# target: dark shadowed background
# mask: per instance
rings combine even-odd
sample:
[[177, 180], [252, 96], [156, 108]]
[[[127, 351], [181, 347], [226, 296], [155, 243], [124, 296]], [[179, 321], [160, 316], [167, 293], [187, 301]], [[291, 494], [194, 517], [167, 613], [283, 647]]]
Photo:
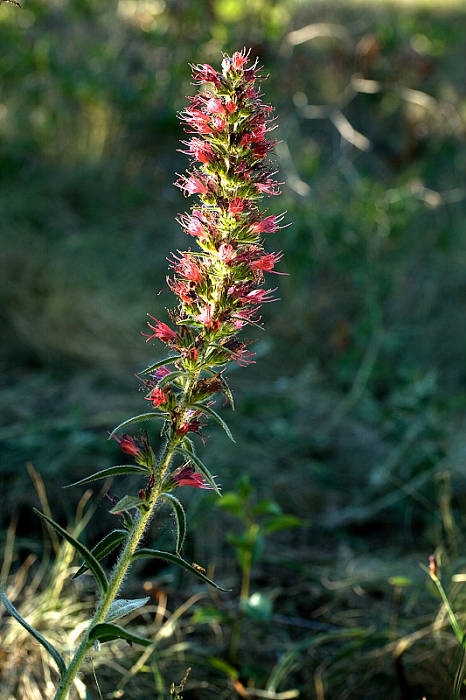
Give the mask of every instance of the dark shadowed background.
[[[250, 46], [270, 76], [262, 89], [280, 117], [274, 160], [285, 183], [282, 196], [265, 201], [271, 214], [286, 210], [292, 226], [269, 237], [269, 248], [286, 252], [279, 269], [290, 276], [272, 278], [269, 286], [279, 285], [280, 302], [264, 307], [266, 333], [250, 330], [258, 363], [228, 372], [238, 408], [223, 410], [239, 444], [233, 445], [212, 425], [202, 454], [227, 493], [240, 483], [241, 503], [231, 494], [221, 509], [208, 494], [181, 489], [190, 519], [186, 557], [207, 567], [233, 592], [212, 598], [197, 581], [163, 566], [134, 570], [127, 593], [151, 592], [159, 618], [144, 618], [154, 637], [161, 630], [163, 599], [172, 614], [188, 599], [192, 601], [158, 638], [157, 652], [136, 680], [124, 675], [142, 652], [127, 647], [110, 668], [94, 659], [103, 698], [169, 698], [169, 686], [192, 667], [184, 698], [289, 697], [314, 698], [449, 697], [463, 660], [445, 614], [421, 566], [435, 550], [453, 608], [465, 619], [466, 375], [465, 99], [466, 10], [463, 2], [305, 2], [297, 0], [118, 0], [24, 0], [23, 9], [0, 3], [1, 404], [1, 542], [8, 557], [1, 573], [18, 605], [46, 585], [45, 577], [28, 593], [47, 539], [31, 509], [40, 502], [40, 474], [55, 519], [72, 524], [83, 489], [63, 491], [61, 486], [121, 460], [116, 443], [105, 440], [108, 429], [145, 408], [135, 373], [164, 354], [161, 345], [143, 343], [147, 311], [162, 319], [173, 298], [166, 289], [167, 254], [188, 244], [174, 217], [189, 206], [172, 183], [188, 163], [177, 150], [183, 134], [176, 115], [192, 92], [188, 62], [220, 64], [221, 54]], [[114, 524], [99, 483], [86, 507], [96, 509], [82, 540], [91, 546]], [[12, 650], [0, 644], [0, 675], [8, 685], [6, 700], [37, 698], [8, 662]], [[237, 612], [241, 575], [235, 553], [254, 557], [249, 594], [257, 595], [245, 613]], [[92, 601], [91, 585], [63, 584], [67, 598]], [[256, 520], [280, 514], [284, 515], [255, 537]], [[87, 697], [99, 696], [90, 670]], [[155, 523], [150, 536], [171, 544]], [[125, 482], [106, 487], [122, 496]]]

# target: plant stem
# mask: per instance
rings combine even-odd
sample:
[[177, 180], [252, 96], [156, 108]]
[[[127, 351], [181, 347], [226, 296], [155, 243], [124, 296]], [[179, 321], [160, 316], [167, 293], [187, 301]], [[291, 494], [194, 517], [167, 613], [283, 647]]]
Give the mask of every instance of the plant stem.
[[110, 607], [116, 596], [126, 574], [132, 562], [132, 557], [150, 519], [162, 489], [163, 477], [170, 463], [173, 454], [174, 446], [172, 439], [165, 447], [160, 460], [159, 479], [150, 496], [147, 510], [140, 513], [135, 520], [119, 559], [110, 577], [108, 589], [101, 598], [94, 615], [82, 640], [58, 687], [54, 700], [65, 700], [68, 696], [76, 676], [85, 658], [90, 647], [89, 638], [90, 632], [95, 625], [104, 621]]
[[[101, 598], [92, 619], [74, 656], [61, 680], [53, 700], [66, 700], [71, 689], [75, 678], [80, 669], [91, 646], [89, 639], [90, 632], [95, 625], [104, 621], [110, 607], [118, 593], [120, 587], [132, 562], [132, 558], [149, 522], [163, 488], [163, 481], [179, 439], [174, 431], [171, 438], [167, 442], [163, 450], [156, 469], [157, 479], [147, 502], [147, 509], [139, 513], [134, 522], [118, 561], [111, 575], [107, 591]], [[200, 373], [200, 369], [192, 371], [186, 384], [180, 404], [180, 421], [182, 422], [191, 398], [193, 388]], [[202, 356], [201, 365], [205, 354], [205, 350]]]

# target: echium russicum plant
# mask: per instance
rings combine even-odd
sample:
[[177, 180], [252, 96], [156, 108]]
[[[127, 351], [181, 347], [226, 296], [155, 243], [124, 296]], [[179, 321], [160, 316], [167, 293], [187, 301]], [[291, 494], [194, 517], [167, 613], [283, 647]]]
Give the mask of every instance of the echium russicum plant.
[[[264, 287], [264, 274], [272, 272], [282, 253], [265, 252], [263, 238], [278, 231], [284, 215], [266, 215], [257, 204], [266, 195], [279, 195], [279, 186], [265, 157], [274, 144], [266, 135], [275, 128], [274, 109], [263, 103], [258, 86], [261, 70], [245, 50], [223, 58], [221, 72], [206, 64], [192, 66], [194, 83], [200, 89], [180, 115], [187, 134], [183, 150], [191, 159], [190, 169], [175, 182], [185, 195], [198, 195], [199, 202], [177, 219], [197, 249], [173, 253], [167, 283], [179, 302], [169, 313], [168, 324], [150, 315], [147, 340], [157, 339], [167, 348], [168, 356], [140, 373], [148, 411], [122, 422], [110, 435], [119, 442], [121, 450], [136, 463], [109, 467], [77, 482], [73, 486], [127, 473], [142, 480], [133, 493], [112, 501], [111, 513], [120, 519], [120, 525], [90, 550], [43, 513], [38, 515], [73, 545], [84, 562], [74, 576], [90, 569], [101, 592], [95, 612], [69, 664], [37, 631], [29, 629], [54, 657], [61, 677], [54, 700], [67, 698], [78, 672], [93, 645], [119, 638], [148, 646], [151, 642], [114, 623], [117, 619], [143, 606], [148, 599], [127, 600], [117, 596], [133, 560], [150, 556], [179, 565], [207, 583], [219, 588], [199, 565], [189, 563], [181, 554], [187, 525], [183, 506], [172, 491], [184, 485], [221, 492], [214, 478], [196, 453], [192, 436], [197, 435], [205, 442], [203, 430], [209, 419], [218, 422], [232, 440], [231, 430], [213, 407], [221, 395], [234, 402], [223, 372], [230, 361], [244, 367], [255, 360], [246, 340], [237, 337], [246, 326], [261, 327], [260, 305], [273, 301], [274, 289]], [[163, 500], [172, 506], [177, 526], [174, 551], [165, 551], [140, 545], [151, 516]], [[146, 433], [132, 436], [124, 432], [131, 424], [160, 419], [162, 446], [154, 450]], [[109, 577], [100, 562], [119, 546], [122, 551]], [[21, 624], [28, 625], [1, 593], [5, 605]]]

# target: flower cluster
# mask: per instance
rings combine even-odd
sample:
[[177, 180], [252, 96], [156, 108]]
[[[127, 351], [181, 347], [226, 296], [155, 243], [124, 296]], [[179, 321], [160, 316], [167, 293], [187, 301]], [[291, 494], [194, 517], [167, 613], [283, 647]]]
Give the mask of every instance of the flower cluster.
[[[188, 137], [183, 143], [183, 151], [191, 158], [191, 167], [175, 183], [186, 196], [198, 195], [200, 202], [178, 218], [183, 229], [197, 244], [197, 250], [178, 251], [170, 261], [171, 275], [167, 277], [168, 285], [179, 301], [177, 308], [170, 312], [170, 326], [150, 315], [148, 340], [156, 338], [178, 354], [173, 362], [178, 371], [196, 374], [191, 399], [198, 403], [224, 388], [219, 374], [210, 380], [199, 378], [202, 370], [223, 366], [232, 360], [242, 367], [254, 361], [246, 343], [235, 336], [246, 325], [261, 325], [260, 306], [274, 300], [274, 289], [263, 289], [265, 272], [279, 273], [274, 268], [283, 255], [279, 252], [265, 252], [263, 236], [275, 233], [281, 226], [284, 214], [264, 216], [256, 204], [263, 196], [280, 194], [279, 185], [265, 157], [276, 142], [266, 137], [275, 127], [274, 108], [263, 103], [256, 82], [262, 78], [257, 61], [250, 63], [248, 51], [244, 50], [223, 58], [221, 73], [208, 64], [192, 66], [194, 82], [200, 89], [180, 115]], [[199, 416], [192, 408], [188, 415], [179, 410], [179, 397], [187, 386], [179, 378], [167, 383], [165, 379], [170, 372], [165, 366], [162, 373], [158, 369], [145, 383], [150, 392], [146, 397], [152, 406], [170, 415], [173, 429], [178, 434], [199, 431]]]

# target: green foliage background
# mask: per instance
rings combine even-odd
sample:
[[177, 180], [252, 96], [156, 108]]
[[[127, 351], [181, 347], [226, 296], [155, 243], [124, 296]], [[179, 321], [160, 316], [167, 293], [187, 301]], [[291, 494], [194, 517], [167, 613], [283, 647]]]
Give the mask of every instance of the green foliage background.
[[[438, 657], [433, 638], [400, 665], [381, 663], [389, 644], [434, 618], [436, 603], [417, 564], [437, 547], [449, 573], [460, 573], [466, 499], [465, 374], [466, 325], [464, 205], [466, 197], [464, 4], [302, 2], [298, 0], [172, 0], [25, 0], [23, 9], [0, 3], [0, 169], [2, 376], [0, 477], [4, 496], [0, 516], [3, 527], [18, 516], [17, 561], [41, 545], [30, 507], [37, 499], [24, 466], [29, 462], [43, 475], [56, 519], [70, 518], [80, 494], [63, 496], [60, 486], [116, 461], [117, 447], [105, 441], [106, 431], [142, 407], [134, 373], [161, 355], [161, 348], [143, 344], [145, 313], [162, 314], [173, 303], [164, 283], [169, 251], [188, 245], [174, 219], [188, 205], [171, 183], [187, 164], [177, 150], [182, 133], [176, 114], [192, 91], [187, 63], [219, 62], [222, 54], [250, 45], [270, 76], [263, 90], [280, 117], [276, 160], [285, 184], [280, 201], [270, 201], [270, 211], [287, 210], [292, 226], [269, 238], [271, 247], [286, 251], [279, 283], [281, 301], [264, 309], [267, 331], [256, 342], [257, 365], [230, 373], [238, 408], [231, 420], [239, 446], [231, 448], [212, 426], [204, 454], [226, 490], [247, 471], [259, 497], [275, 499], [286, 512], [304, 518], [306, 527], [275, 535], [255, 573], [254, 587], [271, 595], [278, 615], [364, 629], [362, 642], [341, 645], [338, 636], [309, 653], [305, 644], [290, 683], [306, 697], [318, 697], [319, 677], [331, 697], [382, 698], [384, 689], [407, 685], [421, 697], [427, 687], [449, 688], [450, 659]], [[217, 571], [239, 575], [223, 532], [234, 524], [205, 498], [189, 493], [192, 520], [189, 546], [195, 561], [216, 562]], [[243, 637], [243, 661], [252, 654], [260, 670], [242, 669], [241, 679], [260, 678], [306, 631], [273, 626], [260, 644], [254, 635]], [[88, 530], [91, 541], [112, 525], [103, 500]], [[391, 575], [410, 576], [411, 584], [395, 614]], [[360, 669], [361, 650], [380, 659]], [[234, 691], [213, 681], [213, 698]]]

